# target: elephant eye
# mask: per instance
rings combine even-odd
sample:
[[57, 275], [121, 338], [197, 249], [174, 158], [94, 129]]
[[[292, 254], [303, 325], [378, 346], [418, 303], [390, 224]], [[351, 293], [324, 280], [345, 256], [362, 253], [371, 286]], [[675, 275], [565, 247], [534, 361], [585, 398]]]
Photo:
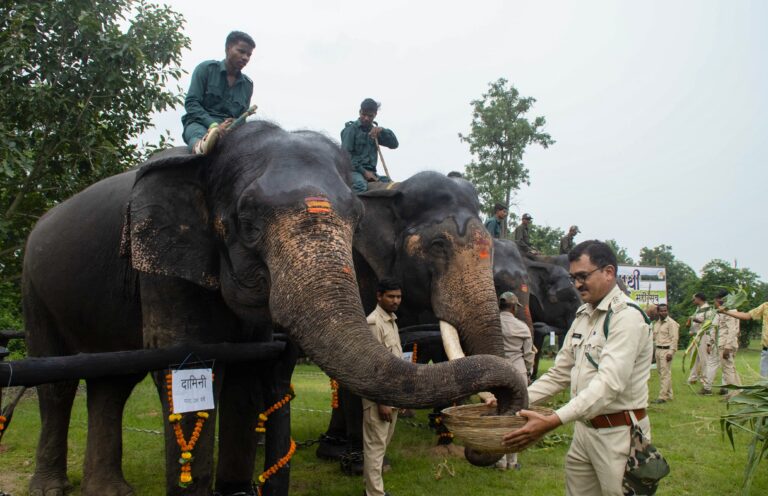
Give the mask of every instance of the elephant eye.
[[250, 215], [240, 215], [238, 218], [238, 232], [242, 240], [248, 245], [257, 243], [260, 240], [262, 232], [262, 224], [261, 219], [257, 219]]
[[442, 238], [437, 238], [431, 241], [429, 250], [432, 255], [437, 256], [443, 256], [447, 255], [448, 251], [448, 243], [446, 239]]

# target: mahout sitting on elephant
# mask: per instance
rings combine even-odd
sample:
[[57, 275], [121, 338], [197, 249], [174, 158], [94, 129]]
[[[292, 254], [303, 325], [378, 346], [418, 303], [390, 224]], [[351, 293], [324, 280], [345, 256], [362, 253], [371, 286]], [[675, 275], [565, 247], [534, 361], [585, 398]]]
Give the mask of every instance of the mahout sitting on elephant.
[[[462, 302], [450, 294], [437, 298], [431, 308], [462, 331], [467, 349], [473, 356], [456, 363], [420, 366], [397, 359], [374, 340], [366, 324], [352, 260], [352, 235], [363, 210], [348, 186], [349, 160], [333, 142], [312, 131], [286, 132], [271, 123], [249, 123], [227, 134], [210, 155], [194, 156], [180, 149], [159, 153], [141, 167], [97, 183], [46, 213], [29, 236], [24, 264], [23, 292], [29, 354], [39, 356], [161, 347], [190, 343], [269, 341], [273, 329], [282, 329], [323, 370], [354, 392], [378, 402], [404, 407], [419, 407], [452, 401], [482, 389], [492, 389], [499, 398], [501, 412], [526, 406], [526, 392], [501, 357], [499, 325], [476, 308], [457, 316], [450, 309]], [[258, 413], [249, 402], [252, 381], [263, 380], [272, 401], [285, 394], [295, 355], [291, 351], [275, 372], [252, 365], [215, 367], [215, 394], [220, 405], [220, 443], [215, 485], [219, 493], [249, 492], [254, 466], [253, 422]], [[132, 494], [121, 470], [121, 422], [125, 401], [141, 376], [88, 380], [88, 437], [81, 494], [103, 496]], [[488, 280], [477, 281], [450, 268], [449, 259], [456, 256], [465, 267], [488, 261], [492, 250], [476, 215], [461, 211], [434, 224], [425, 212], [418, 213], [411, 226], [423, 226], [428, 235], [406, 230], [404, 240], [412, 264], [436, 254], [441, 262], [430, 269], [435, 286], [468, 287], [487, 294]], [[38, 386], [42, 426], [31, 495], [61, 495], [68, 484], [66, 472], [67, 430], [77, 381]], [[195, 445], [191, 485], [179, 487], [180, 449], [170, 424], [166, 421], [166, 494], [209, 495], [213, 484], [214, 410]], [[268, 423], [267, 465], [288, 450], [288, 407]], [[284, 468], [265, 485], [265, 494], [287, 493], [288, 477]], [[164, 412], [169, 411], [163, 371], [153, 373]], [[419, 203], [406, 195], [399, 196], [397, 212], [411, 212]], [[188, 414], [181, 422], [183, 432], [191, 433], [196, 419]], [[274, 428], [283, 437], [269, 440]]]

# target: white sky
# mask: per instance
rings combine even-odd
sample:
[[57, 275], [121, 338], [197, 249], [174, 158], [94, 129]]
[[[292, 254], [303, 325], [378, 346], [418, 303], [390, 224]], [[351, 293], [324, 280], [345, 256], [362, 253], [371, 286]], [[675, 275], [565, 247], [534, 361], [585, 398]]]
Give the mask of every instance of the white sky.
[[[183, 68], [190, 73], [201, 60], [223, 58], [224, 38], [233, 29], [247, 31], [258, 43], [246, 72], [255, 82], [253, 102], [259, 105], [259, 114], [289, 129], [306, 128], [321, 131], [336, 139], [345, 122], [356, 118], [360, 101], [367, 96], [383, 102], [377, 121], [396, 132], [401, 148], [384, 151], [389, 171], [399, 181], [421, 170], [460, 171], [470, 160], [468, 148], [456, 135], [467, 132], [471, 121], [470, 101], [482, 96], [489, 82], [504, 77], [537, 102], [532, 115], [545, 115], [549, 134], [558, 142], [547, 150], [531, 147], [525, 157], [532, 184], [519, 192], [513, 212], [531, 212], [536, 223], [564, 228], [577, 223], [583, 231], [576, 240], [614, 238], [637, 259], [640, 247], [672, 244], [674, 255], [698, 271], [710, 259], [721, 258], [752, 269], [768, 282], [766, 206], [768, 134], [768, 2], [756, 1], [483, 1], [446, 3], [434, 1], [332, 2], [290, 1], [279, 2], [174, 0], [165, 2], [185, 16], [192, 49], [184, 55]], [[157, 116], [157, 130], [169, 129], [180, 145], [182, 108]], [[180, 84], [188, 87], [188, 75]]]

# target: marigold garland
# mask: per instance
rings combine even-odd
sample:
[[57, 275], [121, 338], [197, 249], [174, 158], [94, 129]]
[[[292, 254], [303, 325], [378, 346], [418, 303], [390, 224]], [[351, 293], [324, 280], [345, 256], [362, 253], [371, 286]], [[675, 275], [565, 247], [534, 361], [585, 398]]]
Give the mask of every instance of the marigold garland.
[[416, 362], [417, 364], [417, 351], [418, 347], [417, 343], [414, 343], [413, 345], [413, 349], [411, 358], [411, 362], [415, 364]]
[[339, 403], [338, 390], [339, 386], [337, 381], [333, 379], [330, 379], [330, 384], [332, 392], [331, 399], [331, 406], [334, 410], [339, 408]]
[[265, 433], [266, 429], [265, 424], [269, 416], [277, 410], [281, 408], [293, 399], [295, 398], [295, 392], [293, 384], [289, 384], [289, 392], [280, 400], [274, 404], [263, 413], [259, 414], [257, 427], [254, 429], [258, 433]]
[[266, 483], [268, 479], [286, 465], [288, 464], [294, 454], [296, 449], [296, 443], [291, 437], [289, 450], [285, 456], [284, 456], [268, 469], [261, 474], [258, 478], [259, 485], [257, 489], [258, 495], [262, 496], [262, 486]]
[[[172, 424], [176, 440], [181, 452], [178, 462], [181, 466], [179, 480], [179, 486], [185, 488], [189, 486], [192, 481], [191, 467], [191, 463], [194, 459], [192, 452], [200, 436], [205, 420], [209, 418], [209, 414], [204, 411], [200, 411], [196, 412], [197, 418], [194, 429], [189, 441], [184, 439], [181, 423], [183, 416], [182, 414], [173, 413], [172, 374], [169, 373], [165, 375], [168, 404], [170, 413], [167, 420]], [[212, 373], [212, 382], [215, 376]]]
[[7, 418], [5, 416], [1, 415], [0, 416], [0, 431], [3, 431], [5, 428], [5, 423], [7, 422]]

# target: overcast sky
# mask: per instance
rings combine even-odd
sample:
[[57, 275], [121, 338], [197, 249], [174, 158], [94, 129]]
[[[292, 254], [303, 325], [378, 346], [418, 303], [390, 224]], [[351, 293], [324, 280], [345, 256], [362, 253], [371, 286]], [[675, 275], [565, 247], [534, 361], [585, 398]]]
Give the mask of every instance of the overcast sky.
[[[532, 115], [546, 116], [546, 130], [558, 142], [547, 150], [532, 146], [523, 159], [530, 172], [531, 185], [520, 190], [511, 211], [532, 213], [535, 223], [564, 228], [577, 223], [583, 231], [577, 240], [614, 238], [637, 259], [641, 246], [672, 245], [675, 256], [699, 271], [708, 260], [720, 258], [755, 271], [768, 282], [768, 225], [765, 220], [768, 188], [768, 2], [762, 1], [484, 1], [447, 3], [434, 1], [330, 2], [292, 1], [279, 2], [174, 0], [167, 3], [185, 16], [192, 47], [184, 56], [183, 67], [189, 74], [201, 60], [223, 58], [225, 36], [235, 28], [252, 34], [258, 45], [245, 71], [254, 81], [253, 103], [259, 104], [259, 115], [290, 129], [305, 128], [322, 131], [337, 140], [345, 122], [356, 118], [360, 101], [367, 96], [383, 102], [377, 121], [396, 132], [401, 148], [384, 151], [389, 171], [399, 181], [421, 170], [460, 171], [471, 159], [467, 147], [456, 135], [467, 132], [471, 121], [470, 101], [482, 96], [489, 82], [504, 76], [523, 94], [537, 99]], [[157, 129], [169, 129], [180, 145], [182, 108], [157, 116]], [[180, 83], [187, 88], [188, 75]]]

